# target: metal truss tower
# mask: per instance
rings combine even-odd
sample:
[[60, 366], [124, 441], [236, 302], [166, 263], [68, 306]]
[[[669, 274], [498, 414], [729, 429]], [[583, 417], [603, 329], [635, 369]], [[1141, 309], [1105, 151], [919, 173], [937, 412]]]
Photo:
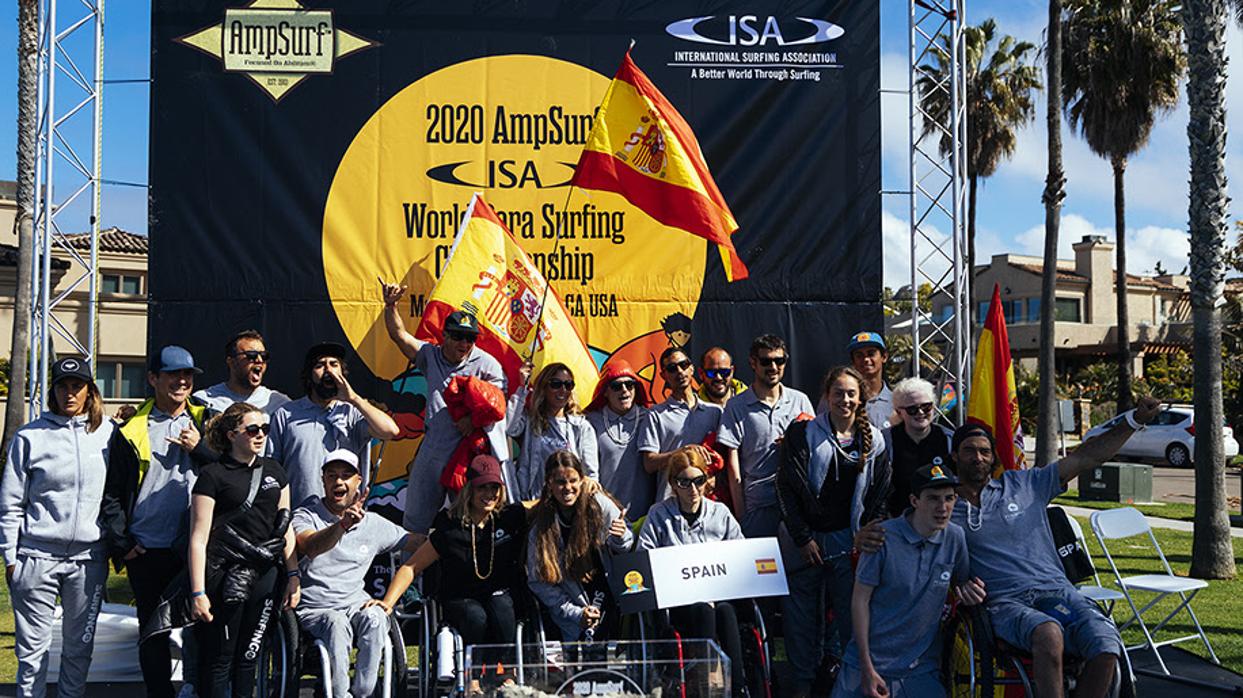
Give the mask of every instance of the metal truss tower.
[[[50, 366], [58, 353], [84, 355], [94, 371], [97, 345], [97, 273], [100, 206], [104, 0], [41, 0], [39, 22], [38, 90], [36, 182], [29, 373], [30, 383], [28, 410], [31, 418], [37, 416], [46, 402]], [[87, 315], [84, 328], [70, 307], [60, 308], [72, 294], [78, 309], [85, 289]], [[89, 245], [85, 251], [71, 243], [69, 232], [88, 230]], [[69, 260], [68, 279], [53, 274], [53, 257]]]
[[[965, 0], [909, 0], [910, 43], [909, 48], [909, 121], [910, 133], [909, 170], [912, 373], [928, 377], [940, 386], [952, 385], [959, 395], [951, 417], [960, 424], [966, 417], [966, 399], [970, 389], [972, 353], [971, 332], [971, 282], [966, 234], [967, 154]], [[936, 317], [920, 308], [918, 288], [923, 284], [931, 284], [933, 297], [951, 297], [953, 313]], [[933, 110], [927, 107], [934, 101], [949, 105], [949, 110]], [[933, 70], [944, 62], [949, 71]], [[943, 143], [949, 146], [943, 154]]]

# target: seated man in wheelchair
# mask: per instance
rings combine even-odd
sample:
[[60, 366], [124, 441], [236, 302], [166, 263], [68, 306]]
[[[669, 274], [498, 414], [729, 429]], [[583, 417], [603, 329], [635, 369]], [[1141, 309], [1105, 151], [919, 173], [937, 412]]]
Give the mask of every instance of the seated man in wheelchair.
[[[325, 643], [331, 658], [332, 683], [329, 698], [372, 696], [377, 683], [383, 643], [388, 636], [388, 619], [382, 608], [375, 607], [365, 590], [364, 580], [376, 556], [411, 547], [411, 537], [400, 527], [376, 514], [367, 514], [364, 508], [367, 493], [362, 491], [357, 456], [348, 450], [337, 450], [328, 454], [322, 468], [324, 495], [312, 497], [294, 512], [292, 524], [301, 561], [303, 599], [296, 611], [299, 624], [307, 634]], [[348, 671], [351, 646], [358, 648], [355, 676], [351, 685]]]
[[984, 581], [988, 595], [987, 609], [995, 635], [1013, 646], [1032, 653], [1037, 694], [1045, 698], [1063, 695], [1062, 663], [1064, 650], [1086, 662], [1078, 680], [1078, 696], [1102, 697], [1108, 693], [1124, 649], [1116, 626], [1068, 581], [1056, 550], [1045, 509], [1071, 479], [1111, 458], [1135, 431], [1141, 429], [1157, 415], [1160, 405], [1152, 397], [1142, 397], [1135, 410], [1108, 431], [1083, 443], [1069, 455], [1044, 467], [1004, 472], [998, 480], [993, 478], [995, 459], [993, 435], [987, 428], [968, 423], [954, 433], [951, 452], [961, 482], [951, 520], [965, 529], [972, 573]]
[[970, 578], [967, 545], [963, 529], [949, 520], [955, 502], [958, 479], [938, 465], [925, 465], [914, 472], [910, 479], [909, 507], [904, 513], [881, 524], [887, 534], [885, 546], [860, 556], [852, 598], [853, 636], [845, 651], [842, 668], [834, 686], [833, 698], [852, 698], [856, 696], [881, 696], [931, 698], [946, 695], [940, 681], [940, 617], [952, 583], [962, 603], [973, 605], [983, 602], [986, 592], [980, 579]]

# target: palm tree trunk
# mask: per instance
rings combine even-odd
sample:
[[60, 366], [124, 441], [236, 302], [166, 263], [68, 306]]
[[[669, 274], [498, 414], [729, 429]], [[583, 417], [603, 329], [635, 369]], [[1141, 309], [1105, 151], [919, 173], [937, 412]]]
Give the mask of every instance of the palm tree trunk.
[[10, 376], [3, 437], [5, 449], [15, 431], [25, 422], [26, 412], [25, 404], [29, 350], [29, 330], [32, 298], [31, 277], [33, 266], [33, 215], [35, 198], [36, 120], [37, 104], [38, 0], [20, 0], [19, 7], [18, 66], [19, 70], [17, 136], [17, 180], [15, 225], [18, 242], [18, 259], [10, 356]]
[[1117, 408], [1119, 413], [1132, 409], [1133, 405], [1132, 370], [1132, 362], [1130, 345], [1125, 222], [1125, 203], [1124, 180], [1127, 163], [1125, 157], [1114, 157], [1112, 161], [1114, 184], [1115, 229], [1116, 245], [1116, 268], [1117, 338], [1118, 385]]
[[1050, 0], [1047, 34], [1046, 73], [1047, 176], [1042, 198], [1045, 208], [1045, 238], [1040, 299], [1040, 336], [1038, 360], [1038, 403], [1035, 465], [1040, 468], [1056, 460], [1057, 437], [1057, 406], [1055, 360], [1055, 294], [1058, 239], [1060, 234], [1060, 209], [1065, 196], [1065, 179], [1062, 163], [1061, 113], [1062, 97], [1061, 93], [1062, 33], [1061, 24], [1062, 0]]
[[1223, 298], [1228, 205], [1225, 164], [1226, 128], [1225, 92], [1227, 63], [1225, 47], [1226, 0], [1184, 0], [1182, 11], [1188, 55], [1188, 78], [1190, 178], [1189, 194], [1191, 299], [1194, 334], [1194, 380], [1196, 503], [1190, 575], [1201, 578], [1224, 579], [1236, 575], [1226, 500], [1223, 432], [1221, 318], [1218, 302]]

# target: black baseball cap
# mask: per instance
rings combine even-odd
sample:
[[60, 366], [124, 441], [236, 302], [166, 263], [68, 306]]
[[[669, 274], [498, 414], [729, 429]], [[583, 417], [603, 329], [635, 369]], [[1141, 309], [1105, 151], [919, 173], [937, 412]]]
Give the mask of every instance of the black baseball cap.
[[66, 357], [58, 360], [54, 363], [51, 369], [52, 384], [54, 385], [65, 378], [77, 378], [88, 383], [93, 381], [89, 365], [84, 359], [77, 357]]
[[458, 310], [449, 314], [444, 323], [443, 332], [455, 332], [478, 335], [479, 332], [478, 321], [475, 315], [463, 310]]
[[993, 433], [991, 429], [981, 424], [973, 423], [967, 423], [957, 428], [953, 434], [951, 444], [951, 452], [956, 453], [964, 442], [969, 438], [982, 436], [986, 438], [991, 446], [995, 448], [995, 441]]
[[304, 371], [309, 372], [316, 362], [325, 357], [331, 357], [343, 360], [347, 358], [348, 350], [343, 345], [333, 342], [322, 342], [312, 346], [307, 352], [304, 359]]
[[956, 476], [942, 466], [929, 464], [916, 470], [911, 479], [911, 493], [917, 497], [925, 489], [941, 487], [954, 487], [961, 483]]

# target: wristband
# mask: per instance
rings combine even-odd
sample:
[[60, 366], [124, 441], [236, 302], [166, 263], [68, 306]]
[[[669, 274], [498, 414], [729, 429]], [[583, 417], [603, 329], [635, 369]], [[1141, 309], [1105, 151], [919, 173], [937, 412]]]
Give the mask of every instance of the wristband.
[[196, 598], [200, 596], [204, 596], [206, 592], [201, 590], [199, 591], [195, 591], [190, 594], [191, 599], [192, 598]]
[[287, 570], [287, 578], [300, 577], [300, 570], [295, 568], [296, 569]]
[[1146, 425], [1138, 423], [1134, 416], [1135, 410], [1130, 410], [1124, 415], [1127, 422], [1133, 430], [1140, 431], [1145, 429]]

